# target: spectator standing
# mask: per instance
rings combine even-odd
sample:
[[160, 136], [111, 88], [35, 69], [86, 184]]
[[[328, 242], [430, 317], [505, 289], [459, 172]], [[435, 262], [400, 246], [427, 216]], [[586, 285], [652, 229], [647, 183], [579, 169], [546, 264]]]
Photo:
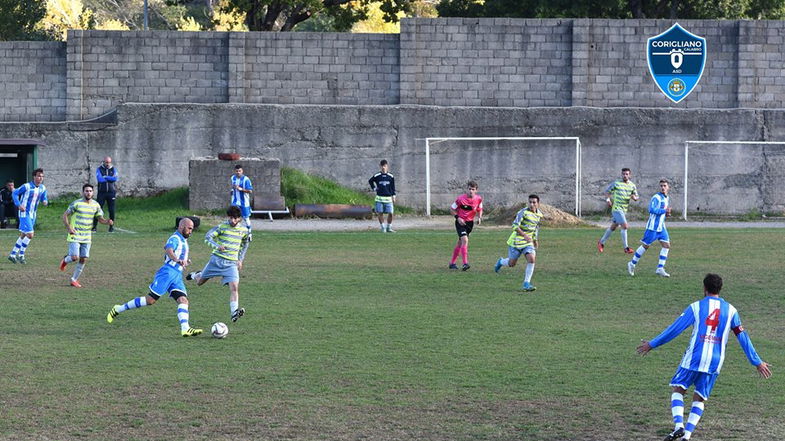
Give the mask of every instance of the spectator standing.
[[16, 219], [18, 224], [17, 208], [16, 207], [13, 200], [13, 194], [15, 187], [13, 180], [7, 180], [4, 187], [0, 191], [0, 228], [4, 229], [8, 227], [9, 221], [11, 219]]
[[[102, 209], [106, 202], [109, 215], [109, 219], [113, 221], [109, 225], [108, 232], [114, 232], [116, 189], [116, 183], [119, 178], [119, 174], [117, 170], [113, 165], [112, 158], [108, 156], [103, 159], [102, 164], [96, 169], [97, 189], [98, 191], [96, 201]], [[92, 230], [96, 232], [97, 222], [95, 219]]]

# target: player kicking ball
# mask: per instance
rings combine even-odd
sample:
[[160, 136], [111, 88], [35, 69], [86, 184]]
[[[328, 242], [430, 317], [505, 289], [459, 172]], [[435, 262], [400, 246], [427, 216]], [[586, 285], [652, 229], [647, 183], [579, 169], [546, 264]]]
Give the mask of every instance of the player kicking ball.
[[[689, 327], [693, 328], [690, 342], [680, 364], [670, 382], [672, 388], [671, 405], [674, 429], [669, 435], [665, 437], [665, 441], [688, 440], [690, 439], [704, 411], [704, 403], [709, 397], [724, 361], [726, 345], [730, 331], [734, 333], [750, 363], [755, 366], [761, 377], [768, 378], [772, 375], [769, 365], [758, 356], [748, 335], [745, 331], [738, 312], [732, 305], [719, 296], [723, 282], [721, 276], [714, 274], [707, 274], [703, 280], [704, 298], [689, 305], [673, 323], [651, 341], [642, 340], [642, 344], [637, 347], [637, 354], [645, 355], [653, 349], [663, 345], [674, 339]], [[684, 394], [691, 385], [695, 385], [693, 399], [686, 424], [684, 422]]]
[[194, 227], [193, 222], [188, 218], [183, 218], [178, 225], [178, 229], [169, 238], [164, 247], [165, 251], [164, 264], [157, 272], [153, 281], [149, 287], [149, 294], [132, 299], [125, 304], [113, 306], [109, 312], [106, 319], [111, 324], [118, 315], [128, 310], [135, 309], [154, 304], [163, 294], [168, 293], [177, 304], [177, 317], [179, 321], [182, 337], [196, 336], [202, 333], [202, 329], [191, 327], [189, 321], [189, 302], [187, 296], [187, 292], [182, 279], [182, 274], [184, 270], [190, 263], [187, 239], [191, 234]]
[[517, 213], [512, 225], [513, 231], [507, 241], [508, 249], [508, 257], [498, 259], [494, 267], [494, 272], [499, 273], [502, 267], [514, 267], [521, 255], [525, 256], [527, 262], [524, 281], [521, 289], [528, 292], [536, 290], [536, 287], [531, 284], [531, 279], [534, 272], [536, 253], [536, 249], [538, 246], [538, 239], [539, 225], [543, 217], [543, 215], [539, 208], [540, 201], [538, 195], [532, 194], [528, 196], [528, 206]]
[[186, 280], [196, 280], [199, 287], [212, 278], [221, 276], [224, 285], [228, 285], [230, 290], [230, 321], [235, 322], [245, 314], [245, 308], [239, 308], [239, 272], [242, 268], [242, 264], [250, 242], [250, 232], [240, 224], [243, 217], [239, 206], [231, 206], [227, 211], [228, 220], [209, 230], [205, 237], [207, 243], [213, 250], [209, 261], [201, 271], [188, 274]]

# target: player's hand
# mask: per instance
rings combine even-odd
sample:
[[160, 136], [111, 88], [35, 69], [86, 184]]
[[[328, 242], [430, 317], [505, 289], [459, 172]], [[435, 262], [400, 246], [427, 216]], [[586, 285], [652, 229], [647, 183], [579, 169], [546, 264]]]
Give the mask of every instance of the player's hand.
[[109, 219], [108, 224], [108, 225], [113, 226], [113, 222], [114, 224], [113, 220]]
[[770, 365], [765, 362], [762, 362], [761, 364], [756, 367], [759, 374], [762, 378], [766, 379], [771, 377], [772, 373], [770, 369]]
[[69, 224], [68, 229], [69, 234], [73, 234], [72, 235], [76, 234], [76, 233], [75, 229], [71, 226]]
[[636, 350], [637, 353], [643, 356], [645, 356], [652, 348], [649, 342], [645, 340], [641, 339], [642, 344], [637, 347]]
[[243, 264], [243, 262], [238, 260], [237, 265], [238, 271], [241, 270], [242, 270]]
[[226, 250], [225, 246], [222, 245], [217, 248], [220, 251], [224, 251]]
[[465, 225], [465, 221], [461, 218], [459, 217], [457, 220], [457, 222], [461, 225]]
[[26, 208], [22, 205], [20, 205], [17, 207], [20, 212], [25, 212], [26, 210]]
[[671, 207], [667, 207], [669, 208], [666, 208], [666, 216], [671, 216]]
[[607, 203], [608, 208], [611, 208], [613, 204], [612, 203], [610, 200], [606, 200], [606, 205]]

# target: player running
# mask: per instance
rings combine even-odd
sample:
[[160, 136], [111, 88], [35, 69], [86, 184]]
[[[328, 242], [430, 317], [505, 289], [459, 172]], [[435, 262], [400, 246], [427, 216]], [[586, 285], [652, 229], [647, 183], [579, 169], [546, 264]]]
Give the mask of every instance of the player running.
[[34, 235], [34, 227], [36, 222], [38, 205], [42, 203], [44, 206], [48, 205], [47, 190], [43, 184], [44, 172], [42, 168], [38, 168], [33, 171], [33, 180], [21, 186], [12, 193], [12, 198], [18, 210], [19, 229], [20, 235], [9, 255], [8, 260], [14, 263], [26, 264], [25, 253], [28, 246]]
[[449, 265], [449, 269], [454, 270], [458, 269], [456, 262], [458, 255], [461, 255], [463, 264], [462, 268], [463, 272], [467, 270], [471, 267], [468, 261], [468, 248], [469, 236], [473, 228], [475, 216], [477, 216], [477, 225], [481, 224], [483, 207], [482, 204], [482, 197], [477, 194], [478, 185], [475, 181], [471, 180], [467, 184], [467, 193], [460, 195], [451, 206], [450, 211], [455, 217], [455, 225], [456, 231], [459, 237], [453, 252], [452, 258]]
[[620, 233], [625, 253], [632, 255], [633, 251], [628, 245], [628, 223], [626, 219], [626, 213], [629, 206], [630, 200], [638, 201], [639, 197], [636, 186], [630, 179], [631, 175], [631, 171], [628, 167], [621, 170], [621, 180], [616, 180], [609, 185], [605, 190], [606, 198], [606, 202], [611, 209], [611, 224], [606, 230], [604, 234], [597, 244], [598, 252], [603, 253], [605, 243], [618, 226], [622, 227]]
[[[763, 378], [769, 378], [772, 374], [768, 364], [761, 360], [742, 324], [739, 314], [736, 309], [719, 295], [722, 288], [722, 278], [715, 274], [707, 274], [703, 280], [704, 298], [689, 305], [679, 317], [667, 328], [651, 341], [642, 340], [642, 344], [637, 347], [637, 353], [645, 355], [654, 348], [661, 346], [675, 338], [688, 328], [693, 327], [690, 342], [679, 366], [670, 383], [673, 390], [671, 397], [671, 409], [675, 428], [667, 437], [664, 441], [689, 440], [704, 410], [704, 402], [708, 399], [724, 361], [726, 345], [730, 330], [734, 333], [749, 361]], [[684, 395], [688, 388], [695, 384], [693, 399], [686, 425], [684, 423]]]
[[90, 184], [85, 184], [82, 189], [83, 197], [71, 203], [62, 216], [63, 222], [67, 229], [68, 254], [61, 261], [59, 267], [60, 271], [65, 271], [67, 264], [78, 260], [76, 267], [70, 281], [70, 285], [77, 288], [83, 288], [78, 280], [88, 259], [91, 246], [92, 228], [95, 220], [103, 224], [113, 225], [113, 220], [104, 219], [104, 214], [100, 204], [93, 200], [94, 187]]
[[241, 214], [239, 207], [231, 205], [227, 211], [228, 220], [209, 230], [205, 237], [206, 242], [213, 250], [210, 259], [202, 271], [187, 274], [186, 280], [196, 280], [199, 287], [211, 278], [221, 276], [224, 285], [229, 285], [230, 293], [230, 317], [233, 323], [245, 314], [245, 308], [239, 308], [239, 272], [242, 268], [243, 261], [250, 242], [250, 233], [244, 228], [240, 226]]
[[194, 225], [192, 219], [184, 218], [179, 222], [177, 231], [170, 236], [165, 245], [164, 263], [157, 272], [153, 281], [149, 287], [149, 294], [135, 298], [122, 305], [114, 305], [108, 314], [106, 319], [108, 323], [112, 323], [117, 316], [127, 310], [139, 308], [153, 304], [167, 292], [177, 304], [177, 317], [179, 321], [182, 337], [196, 336], [202, 333], [202, 329], [191, 327], [189, 321], [189, 303], [185, 286], [182, 279], [182, 274], [185, 268], [190, 264], [189, 251], [187, 240], [193, 231]]
[[506, 266], [514, 267], [521, 255], [524, 255], [527, 261], [524, 281], [521, 289], [524, 291], [533, 291], [537, 288], [531, 284], [531, 280], [535, 266], [536, 249], [538, 246], [538, 240], [539, 226], [544, 214], [539, 209], [540, 201], [538, 195], [532, 194], [528, 196], [528, 206], [518, 211], [512, 225], [513, 231], [507, 240], [508, 250], [508, 257], [498, 259], [494, 267], [494, 272], [499, 273], [502, 267]]
[[664, 269], [664, 266], [668, 257], [670, 246], [669, 235], [664, 223], [666, 216], [670, 216], [671, 212], [671, 208], [669, 204], [669, 182], [665, 179], [661, 179], [659, 182], [660, 191], [652, 197], [649, 206], [649, 211], [650, 215], [641, 243], [628, 264], [628, 273], [633, 276], [637, 264], [650, 245], [656, 241], [660, 241], [662, 248], [659, 257], [658, 265], [655, 273], [663, 277], [671, 277]]

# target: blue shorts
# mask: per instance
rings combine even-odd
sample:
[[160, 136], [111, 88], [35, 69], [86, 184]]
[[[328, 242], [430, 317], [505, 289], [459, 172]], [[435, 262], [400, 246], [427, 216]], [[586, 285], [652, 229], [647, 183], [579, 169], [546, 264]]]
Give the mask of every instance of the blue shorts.
[[680, 387], [686, 390], [692, 385], [696, 385], [694, 391], [705, 400], [708, 399], [712, 389], [718, 376], [718, 373], [712, 374], [686, 369], [680, 366], [679, 365], [670, 383], [670, 387]]
[[23, 217], [19, 216], [19, 225], [18, 230], [23, 233], [34, 233], [34, 228], [36, 221], [36, 217]]
[[656, 241], [669, 242], [669, 235], [667, 230], [664, 226], [661, 232], [657, 232], [653, 230], [645, 230], [644, 235], [640, 242], [648, 246]]
[[89, 254], [91, 246], [91, 243], [68, 242], [68, 256], [77, 256], [81, 258], [89, 258]]
[[518, 248], [510, 246], [508, 246], [508, 258], [512, 260], [517, 260], [523, 255], [528, 254], [537, 255], [534, 247], [530, 245], [522, 248]]
[[221, 276], [222, 278], [222, 283], [225, 285], [231, 282], [235, 282], [239, 281], [239, 272], [237, 266], [237, 261], [228, 260], [215, 255], [211, 255], [210, 259], [201, 272], [201, 279], [208, 279]]
[[612, 214], [612, 222], [617, 224], [619, 225], [623, 225], [627, 224], [626, 216], [625, 212], [621, 211], [613, 211]]
[[246, 218], [250, 217], [251, 215], [251, 207], [246, 207], [238, 206], [239, 209], [240, 207], [241, 213], [241, 217]]
[[179, 291], [187, 295], [181, 272], [168, 266], [163, 266], [156, 272], [153, 282], [149, 285], [149, 290], [160, 297], [168, 293], [170, 294], [174, 291]]
[[375, 202], [375, 212], [378, 214], [388, 213], [393, 214], [394, 212], [394, 208], [393, 203], [389, 202], [390, 203], [380, 202], [376, 201], [378, 202]]

